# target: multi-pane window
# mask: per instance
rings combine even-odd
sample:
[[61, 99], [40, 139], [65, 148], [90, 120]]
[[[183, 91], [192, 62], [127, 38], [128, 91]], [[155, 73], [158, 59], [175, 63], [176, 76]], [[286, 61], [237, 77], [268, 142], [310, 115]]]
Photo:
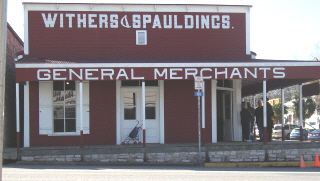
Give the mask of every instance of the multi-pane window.
[[53, 103], [54, 125], [54, 132], [76, 132], [76, 93], [75, 82], [73, 81], [53, 81]]
[[136, 94], [134, 93], [124, 93], [124, 119], [127, 120], [131, 120], [136, 119]]
[[146, 93], [145, 102], [146, 100], [145, 105], [145, 118], [148, 119], [156, 119], [156, 93], [154, 92], [149, 92], [151, 93]]

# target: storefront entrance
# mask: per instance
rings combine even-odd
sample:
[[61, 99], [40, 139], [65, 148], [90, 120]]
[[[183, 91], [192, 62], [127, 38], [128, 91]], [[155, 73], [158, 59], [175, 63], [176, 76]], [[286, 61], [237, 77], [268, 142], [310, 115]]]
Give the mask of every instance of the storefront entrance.
[[232, 100], [232, 91], [224, 90], [217, 90], [217, 111], [218, 131], [218, 141], [233, 141], [233, 120], [232, 116], [233, 108], [232, 110], [233, 105]]
[[[145, 99], [144, 103], [142, 101], [142, 96], [143, 94], [141, 86], [127, 86], [123, 83], [120, 89], [120, 123], [120, 140], [123, 141], [130, 133], [135, 126], [141, 126], [143, 123], [143, 116], [145, 117], [146, 141], [146, 143], [160, 143], [160, 121], [159, 117], [160, 114], [159, 87], [155, 86], [146, 86], [145, 93]], [[139, 133], [139, 141], [142, 142], [142, 128]], [[143, 104], [145, 105], [145, 114], [143, 115]]]

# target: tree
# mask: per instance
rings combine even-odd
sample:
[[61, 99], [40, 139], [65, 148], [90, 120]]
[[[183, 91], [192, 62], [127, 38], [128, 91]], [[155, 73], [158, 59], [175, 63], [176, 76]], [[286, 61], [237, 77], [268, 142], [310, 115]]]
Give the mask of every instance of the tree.
[[[303, 116], [303, 120], [310, 118], [314, 113], [316, 108], [316, 106], [315, 101], [311, 98], [313, 97], [304, 97], [302, 101], [303, 108], [302, 112], [304, 113]], [[299, 96], [300, 95], [296, 94], [293, 99], [294, 109], [293, 108], [294, 114], [294, 116], [300, 119], [300, 110], [299, 112], [300, 106], [300, 101]], [[305, 126], [305, 123], [303, 123], [303, 126]]]
[[[280, 123], [280, 120], [281, 122], [283, 115], [282, 116], [282, 111], [281, 104], [282, 106], [281, 101], [280, 103], [272, 105], [272, 106], [274, 113], [274, 117], [273, 115], [274, 121], [277, 121], [275, 122]], [[287, 109], [289, 108], [286, 106], [284, 106], [284, 114], [287, 114], [288, 113]]]

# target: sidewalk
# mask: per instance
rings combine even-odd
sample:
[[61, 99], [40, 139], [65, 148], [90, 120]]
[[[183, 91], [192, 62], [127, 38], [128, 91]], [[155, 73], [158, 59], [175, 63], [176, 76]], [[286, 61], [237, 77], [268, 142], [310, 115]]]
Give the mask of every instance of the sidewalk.
[[[240, 162], [236, 163], [205, 163], [204, 165], [207, 167], [300, 167], [300, 162]], [[306, 162], [305, 163], [305, 167], [314, 167], [314, 161], [308, 161]], [[320, 170], [320, 167], [318, 167], [319, 168]]]

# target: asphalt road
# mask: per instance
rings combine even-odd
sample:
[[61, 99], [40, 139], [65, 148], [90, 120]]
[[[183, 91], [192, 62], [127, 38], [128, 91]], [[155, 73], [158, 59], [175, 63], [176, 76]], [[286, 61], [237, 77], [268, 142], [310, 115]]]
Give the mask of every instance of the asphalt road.
[[3, 181], [38, 181], [42, 180], [49, 181], [125, 181], [161, 181], [165, 180], [180, 181], [200, 181], [204, 180], [225, 181], [236, 181], [240, 180], [247, 181], [264, 181], [284, 181], [288, 180], [292, 181], [311, 180], [319, 180], [320, 176], [320, 167], [301, 168], [297, 167], [284, 167], [262, 168], [225, 168], [203, 167], [150, 166], [69, 166], [47, 165], [21, 165], [11, 164], [3, 166]]

